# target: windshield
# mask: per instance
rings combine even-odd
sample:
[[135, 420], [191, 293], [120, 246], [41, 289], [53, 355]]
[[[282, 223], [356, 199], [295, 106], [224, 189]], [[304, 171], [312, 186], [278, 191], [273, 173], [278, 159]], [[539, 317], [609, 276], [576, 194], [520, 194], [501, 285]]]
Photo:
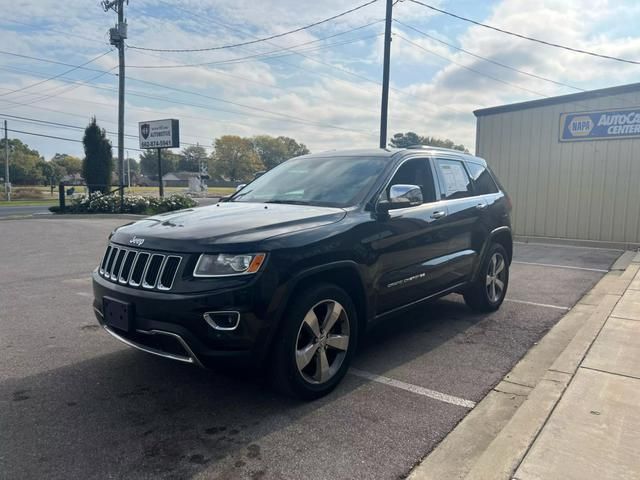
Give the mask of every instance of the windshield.
[[261, 176], [235, 195], [230, 201], [242, 202], [285, 203], [337, 207], [353, 206], [362, 200], [386, 165], [385, 157], [331, 157], [327, 158], [309, 157], [299, 157], [288, 161]]

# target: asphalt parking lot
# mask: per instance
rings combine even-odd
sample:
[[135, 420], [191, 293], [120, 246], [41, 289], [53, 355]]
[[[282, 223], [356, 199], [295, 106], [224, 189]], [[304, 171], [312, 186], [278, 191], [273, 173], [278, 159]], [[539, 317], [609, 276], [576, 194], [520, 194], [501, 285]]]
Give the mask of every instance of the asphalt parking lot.
[[334, 393], [314, 403], [302, 403], [276, 395], [258, 378], [210, 372], [141, 353], [117, 342], [97, 326], [92, 312], [89, 274], [103, 254], [107, 235], [122, 219], [72, 219], [0, 220], [0, 478], [50, 479], [57, 478], [113, 478], [390, 479], [402, 477], [440, 442], [470, 410], [607, 270], [622, 251], [517, 243], [507, 300], [499, 311], [489, 315], [473, 315], [455, 294], [397, 317], [374, 329], [363, 343], [350, 373]]

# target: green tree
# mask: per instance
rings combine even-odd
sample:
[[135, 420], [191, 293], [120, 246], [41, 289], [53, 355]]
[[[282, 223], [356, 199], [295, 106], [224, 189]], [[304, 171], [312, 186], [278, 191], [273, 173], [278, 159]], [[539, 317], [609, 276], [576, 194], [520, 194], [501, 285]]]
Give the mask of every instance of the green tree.
[[452, 140], [446, 139], [439, 139], [435, 137], [421, 136], [413, 132], [408, 132], [404, 133], [396, 133], [390, 140], [389, 146], [397, 148], [406, 148], [415, 145], [425, 145], [437, 147], [448, 148], [468, 152], [468, 150], [461, 144], [455, 144]]
[[71, 175], [78, 174], [82, 174], [82, 161], [80, 158], [66, 154], [57, 153], [52, 157], [51, 162], [56, 164], [64, 168], [67, 174]]
[[67, 170], [62, 166], [57, 163], [50, 161], [41, 160], [38, 164], [38, 168], [39, 168], [42, 176], [42, 180], [45, 185], [57, 185], [67, 173]]
[[[17, 139], [8, 139], [9, 151], [10, 179], [13, 184], [22, 185], [33, 185], [40, 184], [43, 178], [42, 173], [39, 167], [39, 163], [42, 159], [38, 151], [31, 148]], [[5, 142], [3, 138], [0, 142], [0, 152], [4, 156]], [[0, 176], [4, 176], [4, 158], [3, 156], [2, 169]]]
[[308, 149], [304, 144], [298, 143], [293, 139], [285, 136], [273, 137], [266, 135], [254, 136], [252, 140], [254, 148], [267, 169], [271, 169], [287, 160], [291, 158], [309, 153]]
[[187, 146], [182, 150], [178, 164], [178, 169], [181, 171], [196, 172], [200, 171], [200, 162], [208, 163], [208, 156], [205, 148], [199, 145]]
[[83, 176], [90, 192], [99, 191], [106, 193], [110, 190], [113, 167], [112, 147], [110, 141], [107, 139], [105, 130], [100, 128], [97, 124], [95, 116], [86, 128], [84, 134], [83, 141], [85, 156], [82, 167]]
[[[146, 150], [140, 155], [140, 168], [143, 175], [150, 178], [157, 179], [158, 175], [158, 170], [157, 149], [152, 149]], [[180, 159], [180, 155], [174, 153], [166, 149], [163, 149], [161, 154], [162, 162], [162, 170], [163, 176], [167, 173], [177, 171], [178, 163]]]
[[255, 150], [251, 139], [230, 135], [226, 135], [215, 140], [214, 145], [215, 150], [212, 156], [212, 173], [231, 181], [250, 181], [256, 172], [264, 169], [264, 165]]

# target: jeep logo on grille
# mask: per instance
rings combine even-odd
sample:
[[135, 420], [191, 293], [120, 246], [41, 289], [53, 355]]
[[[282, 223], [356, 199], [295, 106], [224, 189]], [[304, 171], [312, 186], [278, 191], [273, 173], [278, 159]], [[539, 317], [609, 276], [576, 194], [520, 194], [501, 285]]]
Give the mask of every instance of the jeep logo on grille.
[[145, 239], [141, 238], [139, 238], [134, 235], [130, 240], [129, 243], [137, 245], [139, 248], [145, 241]]

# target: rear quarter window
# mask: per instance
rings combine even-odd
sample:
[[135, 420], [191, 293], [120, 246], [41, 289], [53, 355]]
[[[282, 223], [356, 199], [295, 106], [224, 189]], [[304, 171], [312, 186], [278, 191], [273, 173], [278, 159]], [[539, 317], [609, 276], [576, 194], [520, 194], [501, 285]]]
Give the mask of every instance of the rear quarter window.
[[499, 189], [491, 174], [485, 166], [467, 161], [467, 167], [474, 184], [476, 194], [479, 195], [498, 193]]

